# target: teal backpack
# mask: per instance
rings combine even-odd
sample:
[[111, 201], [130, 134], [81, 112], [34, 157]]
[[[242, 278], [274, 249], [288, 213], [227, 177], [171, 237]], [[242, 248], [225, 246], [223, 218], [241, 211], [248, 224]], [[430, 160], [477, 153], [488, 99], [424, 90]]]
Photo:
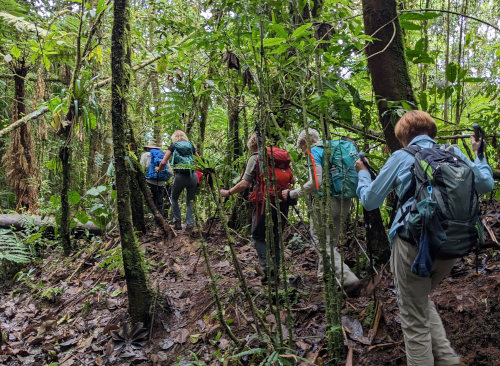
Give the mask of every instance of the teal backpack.
[[185, 170], [190, 170], [194, 169], [193, 165], [194, 161], [194, 155], [193, 157], [194, 151], [193, 146], [190, 142], [186, 141], [181, 141], [173, 143], [175, 148], [173, 153], [172, 158], [173, 169], [176, 170], [180, 169]]
[[358, 175], [354, 166], [355, 161], [359, 158], [359, 154], [357, 148], [351, 141], [341, 139], [339, 140], [330, 140], [325, 148], [329, 150], [329, 168], [330, 188], [331, 196], [339, 198], [351, 198], [356, 197], [356, 191], [358, 183]]

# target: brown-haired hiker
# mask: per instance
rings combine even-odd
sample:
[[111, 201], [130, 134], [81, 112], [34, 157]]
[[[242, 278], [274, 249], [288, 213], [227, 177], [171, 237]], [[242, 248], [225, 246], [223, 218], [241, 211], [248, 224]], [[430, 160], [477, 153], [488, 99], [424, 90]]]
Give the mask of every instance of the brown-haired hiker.
[[[262, 167], [258, 152], [257, 133], [254, 132], [250, 137], [246, 145], [252, 153], [248, 160], [244, 174], [241, 180], [234, 186], [228, 190], [221, 189], [220, 192], [221, 197], [227, 197], [233, 194], [239, 193], [254, 186], [249, 198], [253, 204], [252, 217], [252, 240], [258, 255], [259, 263], [260, 267], [264, 273], [262, 283], [267, 283], [267, 251], [265, 217], [265, 186], [263, 180], [263, 172], [268, 173], [269, 182], [272, 182], [272, 169], [269, 167]], [[285, 199], [280, 199], [280, 202], [274, 202], [275, 195], [274, 190], [270, 188], [269, 195], [271, 198], [271, 209], [273, 225], [273, 231], [275, 263], [271, 263], [271, 282], [277, 279], [278, 272], [280, 261], [279, 230], [283, 230], [289, 210], [289, 202]], [[289, 166], [290, 160], [287, 153], [283, 150], [274, 146], [267, 148], [268, 162], [270, 165], [270, 153], [274, 155], [275, 168], [274, 172], [277, 182], [278, 197], [281, 197], [281, 192], [285, 189], [289, 189], [294, 180], [291, 170]], [[281, 229], [278, 224], [278, 215], [281, 215]], [[281, 164], [280, 156], [283, 158], [283, 166], [279, 165]]]
[[169, 147], [156, 171], [161, 170], [166, 165], [170, 158], [173, 158], [171, 163], [174, 173], [174, 179], [172, 185], [172, 210], [174, 225], [174, 229], [179, 230], [182, 228], [181, 223], [181, 214], [178, 201], [181, 192], [186, 188], [186, 232], [191, 235], [195, 236], [194, 227], [194, 219], [192, 203], [194, 199], [197, 186], [197, 176], [195, 172], [193, 164], [194, 160], [193, 155], [198, 156], [194, 147], [184, 132], [180, 130], [176, 130], [172, 135], [172, 143]]
[[[433, 139], [437, 133], [436, 123], [428, 113], [416, 110], [406, 112], [395, 127], [395, 135], [405, 148], [394, 152], [384, 165], [376, 179], [372, 182], [368, 170], [360, 158], [356, 162], [359, 180], [357, 193], [365, 209], [372, 210], [380, 206], [390, 191], [394, 189], [400, 201], [399, 208], [389, 232], [389, 237], [392, 247], [390, 263], [396, 289], [406, 350], [407, 364], [412, 366], [459, 365], [461, 360], [451, 346], [434, 303], [429, 299], [429, 294], [451, 271], [456, 259], [440, 259], [439, 255], [429, 257], [428, 268], [415, 266], [417, 259], [423, 255], [422, 236], [417, 240], [414, 235], [409, 236], [407, 219], [412, 215], [415, 199], [412, 191], [410, 197], [405, 193], [413, 189], [416, 169], [416, 158], [411, 151], [415, 151], [441, 155], [450, 148], [437, 146]], [[474, 174], [470, 176], [471, 184], [479, 195], [492, 190], [494, 185], [491, 169], [484, 158], [477, 158], [479, 143], [471, 136], [472, 148], [476, 155], [473, 163], [456, 147], [451, 147], [452, 158]], [[436, 200], [443, 199], [433, 195], [433, 187], [427, 185], [428, 197]], [[446, 247], [451, 241], [447, 236], [441, 247]], [[428, 271], [425, 275], [415, 273], [414, 269]], [[433, 175], [432, 185], [438, 177]], [[468, 196], [463, 201], [469, 200]]]

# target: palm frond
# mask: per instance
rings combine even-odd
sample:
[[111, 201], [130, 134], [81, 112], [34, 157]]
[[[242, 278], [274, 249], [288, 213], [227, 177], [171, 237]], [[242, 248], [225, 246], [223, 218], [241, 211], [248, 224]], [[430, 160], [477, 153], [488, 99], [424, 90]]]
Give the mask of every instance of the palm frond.
[[4, 20], [8, 24], [14, 27], [18, 31], [22, 33], [37, 33], [44, 37], [49, 33], [44, 29], [31, 22], [26, 20], [22, 17], [16, 16], [7, 12], [1, 11], [0, 14], [0, 18]]

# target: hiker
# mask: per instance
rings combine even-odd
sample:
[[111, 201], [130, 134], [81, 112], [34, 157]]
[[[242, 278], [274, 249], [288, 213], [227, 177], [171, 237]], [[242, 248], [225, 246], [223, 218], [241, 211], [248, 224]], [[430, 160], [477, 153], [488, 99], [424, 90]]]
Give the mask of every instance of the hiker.
[[[457, 189], [472, 187], [479, 195], [492, 190], [494, 183], [491, 170], [485, 159], [477, 158], [479, 142], [471, 137], [472, 148], [477, 157], [472, 163], [457, 147], [451, 147], [450, 156], [446, 151], [449, 147], [436, 145], [434, 139], [437, 133], [436, 123], [430, 115], [424, 111], [414, 110], [405, 113], [395, 126], [395, 135], [405, 148], [394, 152], [384, 165], [376, 179], [372, 182], [368, 169], [360, 158], [355, 163], [359, 176], [357, 193], [365, 209], [372, 210], [381, 206], [390, 191], [394, 189], [399, 199], [398, 210], [389, 232], [389, 239], [392, 248], [390, 262], [395, 284], [408, 365], [459, 365], [460, 359], [451, 346], [434, 303], [429, 299], [429, 294], [450, 272], [457, 258], [441, 259], [430, 251], [430, 256], [426, 260], [430, 267], [412, 266], [416, 259], [425, 253], [419, 253], [420, 249], [424, 251], [427, 238], [421, 234], [427, 234], [436, 237], [443, 237], [443, 233], [429, 232], [422, 223], [418, 248], [415, 240], [409, 237], [407, 228], [411, 227], [409, 221], [417, 195], [419, 191], [416, 185], [416, 175], [421, 176], [417, 171], [422, 165], [425, 171], [422, 176], [430, 175], [433, 183], [440, 177], [434, 176], [424, 160], [420, 160], [420, 164], [413, 163], [424, 154], [414, 155], [413, 151], [421, 151], [427, 154], [449, 155], [453, 164], [463, 164], [463, 171], [472, 171], [469, 184], [463, 173], [453, 175], [454, 184]], [[467, 205], [478, 196], [465, 193], [458, 198], [449, 197], [448, 206]], [[440, 189], [437, 185], [433, 187], [429, 184], [422, 191], [429, 199], [433, 199], [436, 192]], [[453, 226], [450, 220], [446, 226], [457, 232], [468, 225], [462, 221], [459, 226]], [[455, 240], [449, 242], [475, 244], [466, 240]], [[440, 248], [448, 248], [446, 240]], [[444, 170], [444, 160], [438, 162]], [[429, 219], [440, 218], [436, 214]], [[428, 269], [428, 273], [420, 273], [424, 269]], [[426, 202], [420, 200], [419, 205]], [[458, 185], [455, 180], [461, 181]]]
[[[253, 186], [249, 199], [253, 203], [252, 214], [252, 227], [251, 232], [254, 245], [258, 255], [260, 268], [264, 274], [261, 282], [266, 285], [268, 278], [268, 270], [270, 270], [271, 282], [273, 283], [278, 280], [278, 272], [280, 261], [279, 230], [283, 230], [288, 216], [289, 204], [286, 197], [278, 202], [280, 203], [275, 202], [275, 195], [274, 188], [270, 187], [269, 194], [271, 201], [271, 209], [273, 225], [274, 250], [275, 260], [274, 266], [271, 262], [271, 268], [267, 267], [266, 229], [265, 222], [265, 184], [263, 180], [263, 172], [268, 172], [269, 185], [271, 185], [273, 173], [271, 166], [271, 151], [274, 156], [275, 170], [278, 192], [278, 198], [283, 189], [289, 189], [294, 180], [292, 172], [289, 166], [290, 160], [287, 153], [285, 151], [274, 146], [267, 148], [268, 159], [269, 167], [263, 167], [258, 150], [258, 136], [255, 131], [250, 137], [247, 143], [247, 147], [252, 153], [248, 160], [244, 174], [240, 182], [228, 190], [221, 189], [220, 192], [221, 197], [227, 197], [233, 194], [239, 193], [251, 188]], [[281, 228], [279, 228], [278, 221], [278, 214], [280, 214]]]
[[165, 215], [163, 208], [165, 186], [170, 176], [170, 164], [159, 173], [154, 169], [159, 165], [163, 158], [164, 154], [160, 147], [155, 142], [151, 141], [143, 147], [147, 150], [140, 156], [140, 163], [144, 170], [145, 171], [146, 181], [150, 189], [155, 206], [164, 217]]
[[[297, 147], [307, 154], [307, 159], [309, 170], [309, 179], [303, 186], [293, 190], [285, 190], [282, 192], [283, 198], [287, 195], [292, 199], [296, 199], [303, 195], [304, 192], [309, 194], [312, 201], [312, 207], [314, 207], [319, 194], [321, 194], [321, 187], [323, 179], [324, 155], [324, 147], [317, 130], [309, 128], [300, 132], [297, 141]], [[342, 224], [345, 220], [350, 210], [351, 204], [351, 198], [332, 197], [332, 208], [333, 228], [326, 228], [326, 249], [328, 257], [331, 257], [330, 235], [332, 235], [335, 271], [335, 275], [338, 280], [343, 279], [344, 289], [348, 295], [352, 296], [357, 295], [363, 285], [363, 281], [360, 280], [342, 260], [341, 256], [336, 247], [338, 247]], [[310, 232], [313, 244], [319, 258], [317, 275], [320, 280], [323, 278], [323, 259], [320, 250], [319, 240], [313, 223], [313, 219], [311, 214], [310, 225]], [[352, 171], [355, 167], [352, 163]]]
[[195, 236], [194, 225], [194, 219], [192, 203], [195, 197], [195, 193], [197, 186], [197, 175], [192, 167], [194, 160], [194, 155], [198, 157], [195, 148], [189, 140], [184, 132], [180, 130], [176, 130], [172, 135], [172, 143], [169, 147], [159, 166], [156, 170], [160, 170], [166, 165], [170, 158], [172, 158], [172, 164], [174, 175], [172, 186], [171, 200], [174, 228], [176, 230], [181, 230], [181, 215], [178, 200], [181, 193], [185, 188], [186, 192], [186, 232], [191, 236]]

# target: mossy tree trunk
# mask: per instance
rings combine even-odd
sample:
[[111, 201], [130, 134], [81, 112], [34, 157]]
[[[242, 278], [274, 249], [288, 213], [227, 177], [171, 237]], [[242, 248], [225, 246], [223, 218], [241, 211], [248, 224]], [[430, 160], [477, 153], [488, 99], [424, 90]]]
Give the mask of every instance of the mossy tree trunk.
[[129, 13], [127, 0], [115, 0], [113, 13], [114, 17], [112, 32], [111, 58], [112, 72], [112, 124], [116, 178], [118, 220], [119, 224], [123, 259], [128, 292], [129, 308], [129, 313], [133, 322], [142, 322], [149, 325], [151, 319], [150, 308], [152, 301], [152, 294], [147, 279], [142, 257], [134, 234], [131, 217], [130, 196], [128, 181], [129, 174], [126, 164], [127, 151], [125, 146], [126, 138], [125, 134], [126, 122], [126, 91], [127, 81], [126, 73], [131, 69], [126, 63], [126, 49], [128, 42], [127, 30]]
[[[10, 145], [3, 159], [6, 175], [9, 182], [13, 186], [18, 209], [34, 210], [38, 202], [37, 183], [39, 179], [39, 174], [30, 128], [30, 123], [23, 125], [12, 132]], [[16, 121], [26, 115], [25, 92], [25, 79], [29, 68], [26, 66], [24, 58], [13, 67], [15, 92], [12, 113], [12, 121]]]

